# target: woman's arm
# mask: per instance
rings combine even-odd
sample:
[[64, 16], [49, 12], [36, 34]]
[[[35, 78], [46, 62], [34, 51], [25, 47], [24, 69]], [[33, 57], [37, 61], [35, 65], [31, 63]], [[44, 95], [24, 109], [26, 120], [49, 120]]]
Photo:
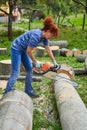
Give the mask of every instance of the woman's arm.
[[48, 55], [51, 59], [54, 65], [54, 67], [59, 67], [60, 69], [60, 64], [59, 66], [55, 59], [51, 50], [50, 51], [50, 47], [48, 45], [46, 46], [45, 47], [46, 51]]
[[28, 54], [32, 61], [32, 62], [36, 62], [35, 57], [34, 57], [32, 52], [33, 50], [33, 48], [29, 47], [27, 47], [27, 54]]
[[45, 46], [46, 51], [48, 55], [51, 59], [53, 61], [55, 59], [51, 50], [50, 51], [50, 47], [48, 46], [49, 45]]

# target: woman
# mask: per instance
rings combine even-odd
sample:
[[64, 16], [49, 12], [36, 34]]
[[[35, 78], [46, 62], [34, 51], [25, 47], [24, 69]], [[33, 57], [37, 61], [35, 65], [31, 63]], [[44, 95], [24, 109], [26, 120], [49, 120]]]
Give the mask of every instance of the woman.
[[22, 61], [23, 66], [24, 66], [26, 71], [25, 88], [25, 93], [27, 93], [30, 97], [35, 98], [39, 97], [39, 95], [34, 92], [32, 85], [32, 62], [34, 66], [34, 67], [39, 68], [40, 68], [40, 66], [38, 62], [36, 60], [32, 52], [34, 47], [38, 46], [41, 43], [43, 43], [45, 46], [46, 51], [49, 56], [51, 59], [55, 67], [57, 67], [59, 66], [54, 58], [54, 57], [50, 49], [48, 44], [48, 40], [54, 37], [58, 36], [58, 30], [57, 26], [53, 23], [53, 21], [52, 17], [48, 16], [44, 19], [43, 23], [44, 25], [42, 29], [38, 29], [30, 30], [21, 35], [12, 42], [11, 49], [11, 58], [12, 66], [11, 75], [8, 81], [5, 92], [3, 93], [6, 94], [11, 91], [14, 90], [14, 84], [16, 81], [18, 77], [20, 72], [20, 66]]

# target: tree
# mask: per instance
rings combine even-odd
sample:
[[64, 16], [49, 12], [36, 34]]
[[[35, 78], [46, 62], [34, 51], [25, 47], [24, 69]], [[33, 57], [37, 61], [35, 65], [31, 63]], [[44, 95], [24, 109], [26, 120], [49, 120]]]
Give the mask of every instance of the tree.
[[84, 1], [78, 0], [71, 0], [76, 3], [78, 3], [76, 4], [83, 6], [81, 7], [85, 10], [85, 14], [83, 15], [83, 19], [82, 30], [84, 30], [85, 23], [85, 19], [87, 14], [87, 0], [82, 0]]
[[16, 0], [5, 0], [3, 3], [3, 0], [1, 0], [0, 3], [0, 5], [4, 4], [5, 6], [7, 1], [9, 8], [9, 13], [8, 13], [4, 10], [0, 8], [0, 11], [4, 12], [7, 16], [8, 14], [8, 36], [9, 40], [12, 40], [12, 13], [14, 6], [15, 4], [16, 6]]

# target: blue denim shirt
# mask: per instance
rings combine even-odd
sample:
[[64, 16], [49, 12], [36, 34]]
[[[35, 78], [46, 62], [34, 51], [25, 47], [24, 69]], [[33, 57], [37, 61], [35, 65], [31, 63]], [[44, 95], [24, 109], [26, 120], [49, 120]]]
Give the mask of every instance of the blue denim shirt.
[[28, 46], [32, 48], [36, 47], [37, 46], [42, 43], [45, 45], [48, 45], [48, 40], [47, 40], [44, 38], [42, 38], [42, 33], [41, 29], [32, 29], [34, 30], [30, 30], [21, 35], [12, 42], [11, 48], [15, 49], [16, 50], [22, 51], [26, 51], [26, 50]]

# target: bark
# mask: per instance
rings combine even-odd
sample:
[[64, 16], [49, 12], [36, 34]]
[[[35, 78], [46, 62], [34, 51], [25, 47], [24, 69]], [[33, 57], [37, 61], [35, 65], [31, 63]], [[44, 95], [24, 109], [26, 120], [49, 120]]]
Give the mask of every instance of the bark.
[[[65, 73], [61, 73], [63, 72], [59, 73], [60, 78], [55, 81], [54, 84], [55, 98], [56, 96], [57, 107], [59, 112], [60, 118], [62, 129], [63, 130], [86, 130], [87, 128], [87, 110], [83, 102], [77, 92], [73, 86], [74, 85], [69, 83], [67, 79], [69, 79], [71, 78]], [[64, 78], [63, 78], [61, 77], [65, 77], [65, 80]], [[66, 76], [68, 78], [66, 79]]]
[[76, 57], [76, 58], [78, 62], [85, 62], [85, 59], [87, 56], [86, 54], [81, 54]]
[[87, 58], [86, 56], [85, 63], [86, 69], [87, 67]]
[[68, 48], [68, 41], [61, 40], [59, 41], [49, 41], [49, 45], [52, 46], [59, 46], [60, 50], [62, 48]]
[[54, 56], [59, 56], [60, 54], [59, 46], [50, 46], [50, 48]]
[[0, 55], [6, 55], [7, 53], [7, 48], [0, 48]]
[[[41, 82], [42, 81], [41, 76], [32, 76], [33, 80], [33, 82]], [[11, 77], [9, 75], [0, 75], [0, 80], [7, 80]], [[20, 81], [25, 81], [25, 78], [27, 77], [23, 76], [19, 76], [17, 80]]]
[[74, 48], [76, 49], [72, 49], [73, 53], [74, 58], [75, 57], [81, 54], [81, 50]]
[[74, 71], [75, 75], [82, 75], [87, 74], [87, 68], [74, 68]]
[[33, 103], [31, 99], [28, 95], [23, 92], [21, 92], [14, 90], [16, 91], [10, 92], [4, 96], [2, 98], [0, 101], [0, 130], [32, 130], [32, 124], [33, 108]]
[[36, 54], [37, 57], [43, 57], [45, 52], [45, 48], [43, 47], [39, 47], [41, 46], [37, 47]]
[[83, 54], [86, 55], [87, 55], [87, 50], [83, 50]]
[[62, 48], [61, 50], [60, 48], [60, 55], [69, 57], [70, 55], [72, 58], [73, 54], [73, 50], [70, 50], [66, 48]]

